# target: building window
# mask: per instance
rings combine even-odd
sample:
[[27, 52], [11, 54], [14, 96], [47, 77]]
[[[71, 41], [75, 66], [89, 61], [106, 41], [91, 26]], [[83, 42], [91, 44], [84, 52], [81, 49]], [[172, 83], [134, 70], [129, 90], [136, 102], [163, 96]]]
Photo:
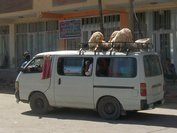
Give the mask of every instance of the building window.
[[91, 17], [89, 18], [83, 18], [82, 21], [82, 26], [90, 25], [99, 24], [100, 22], [100, 18], [98, 17]]
[[153, 25], [154, 30], [167, 29], [165, 30], [170, 29], [171, 29], [171, 14], [170, 10], [167, 10], [163, 11], [157, 11], [153, 13], [154, 27]]
[[108, 16], [104, 16], [104, 23], [118, 22], [120, 21], [120, 19], [119, 15], [110, 15]]
[[58, 21], [50, 21], [46, 22], [46, 30], [49, 31], [58, 30]]
[[[99, 24], [100, 22], [100, 17], [91, 17], [89, 18], [83, 18], [82, 21], [82, 26], [87, 25], [95, 24]], [[120, 19], [119, 15], [111, 15], [107, 16], [104, 16], [104, 23], [106, 23], [119, 22], [120, 20]]]
[[[57, 70], [58, 74], [60, 75], [71, 76], [91, 76], [92, 72], [92, 68], [90, 66], [87, 66], [89, 61], [91, 65], [93, 62], [93, 58], [89, 57], [88, 58], [78, 57], [60, 57], [59, 59], [58, 57]], [[90, 68], [89, 72], [90, 71], [89, 75], [86, 75], [89, 73], [87, 73], [89, 68], [90, 67]]]
[[27, 33], [28, 29], [28, 25], [26, 24], [17, 24], [16, 27], [16, 33]]
[[[89, 39], [92, 33], [96, 31], [100, 31], [100, 17], [96, 16], [97, 17], [82, 18], [82, 34], [84, 38], [83, 40], [82, 38], [82, 42], [86, 43]], [[104, 21], [103, 19], [104, 27], [104, 37], [105, 41], [108, 41], [109, 40], [111, 35], [115, 30], [119, 30], [119, 26], [120, 16], [118, 15], [110, 15], [108, 16], [104, 16]]]
[[37, 23], [30, 23], [29, 26], [29, 32], [37, 32]]
[[136, 13], [136, 16], [134, 18], [134, 35], [135, 41], [137, 39], [146, 37], [147, 33], [147, 29], [146, 18], [145, 14], [146, 15], [145, 13]]
[[42, 32], [46, 30], [46, 26], [45, 28], [46, 23], [44, 22], [38, 22], [37, 25], [37, 30], [38, 32]]
[[79, 50], [80, 46], [80, 38], [76, 38], [72, 39], [66, 39], [65, 42], [65, 49], [70, 50]]
[[0, 34], [9, 34], [9, 26], [1, 26], [0, 29]]
[[23, 57], [22, 56], [24, 51], [28, 50], [30, 52], [31, 56], [33, 56], [38, 53], [40, 52], [44, 52], [48, 51], [57, 50], [57, 42], [59, 33], [58, 32], [58, 21], [56, 20], [51, 20], [53, 21], [41, 22], [26, 23], [18, 24], [16, 26], [16, 50], [17, 64], [21, 64], [20, 63]]

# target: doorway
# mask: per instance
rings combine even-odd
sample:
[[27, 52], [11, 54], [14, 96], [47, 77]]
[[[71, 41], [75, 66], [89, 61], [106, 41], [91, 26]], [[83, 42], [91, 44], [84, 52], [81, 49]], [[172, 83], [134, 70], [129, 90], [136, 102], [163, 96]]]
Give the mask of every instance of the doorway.
[[171, 53], [170, 48], [171, 50], [170, 43], [170, 34], [160, 34], [160, 54], [162, 61], [163, 61], [168, 58], [172, 59], [171, 58]]
[[155, 51], [159, 53], [162, 63], [163, 65], [164, 63], [164, 61], [168, 58], [172, 60], [173, 63], [173, 59], [174, 49], [172, 37], [173, 38], [172, 36], [174, 35], [171, 33], [158, 33], [154, 35], [155, 43]]
[[9, 40], [8, 42], [9, 35], [1, 34], [0, 35], [0, 68], [8, 68], [9, 66], [9, 55], [8, 50], [9, 52], [9, 45], [8, 47], [9, 43]]

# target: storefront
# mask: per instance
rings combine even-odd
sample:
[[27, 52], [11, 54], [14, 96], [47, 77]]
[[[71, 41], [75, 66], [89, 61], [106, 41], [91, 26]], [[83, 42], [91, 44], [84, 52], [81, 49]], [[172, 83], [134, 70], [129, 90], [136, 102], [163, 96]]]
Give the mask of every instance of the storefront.
[[[22, 60], [24, 51], [29, 51], [32, 56], [40, 52], [68, 49], [79, 49], [79, 44], [88, 42], [90, 37], [93, 32], [100, 30], [100, 23], [98, 5], [97, 1], [91, 0], [76, 0], [70, 1], [50, 0], [46, 0], [44, 6], [41, 6], [41, 1], [30, 1], [27, 6], [23, 5], [25, 9], [21, 9], [18, 5], [18, 0], [17, 1], [10, 3], [17, 8], [6, 11], [1, 10], [0, 20], [1, 18], [0, 27], [0, 68], [14, 68], [18, 67]], [[135, 15], [134, 13], [135, 18], [134, 27], [134, 40], [141, 38], [148, 37], [152, 38], [153, 46], [154, 50], [158, 52], [161, 56], [162, 61], [166, 58], [171, 58], [177, 68], [177, 43], [177, 9], [174, 4], [169, 2], [169, 7], [163, 8], [166, 2], [152, 3], [154, 7], [152, 10], [152, 6], [144, 5], [145, 9], [135, 2], [136, 7], [135, 8], [139, 9]], [[118, 30], [125, 27], [128, 27], [129, 23], [129, 19], [128, 2], [122, 1], [109, 1], [103, 0], [103, 10], [104, 36], [106, 41], [108, 41], [110, 36], [113, 31]], [[11, 14], [12, 11], [17, 13]], [[25, 10], [24, 13], [20, 10]], [[27, 3], [24, 0], [23, 3]], [[174, 8], [169, 8], [170, 6]], [[6, 4], [8, 5], [8, 1]]]

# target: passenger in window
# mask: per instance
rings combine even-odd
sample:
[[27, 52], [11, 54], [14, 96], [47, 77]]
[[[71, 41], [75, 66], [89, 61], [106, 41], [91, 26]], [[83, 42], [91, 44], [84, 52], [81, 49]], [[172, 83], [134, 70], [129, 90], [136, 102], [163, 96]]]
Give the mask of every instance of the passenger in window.
[[96, 71], [96, 75], [102, 77], [108, 76], [108, 61], [106, 59], [102, 58], [101, 58], [99, 59], [98, 59]]
[[164, 68], [165, 66], [164, 71], [164, 75], [166, 79], [170, 79], [174, 81], [175, 82], [177, 77], [176, 74], [175, 67], [173, 63], [170, 62], [172, 61], [168, 58], [167, 57], [165, 64]]
[[43, 62], [43, 58], [38, 58], [34, 59], [28, 66], [27, 65], [26, 72], [35, 73], [41, 73], [42, 72], [43, 64], [42, 66]]
[[90, 76], [92, 73], [93, 64], [91, 60], [87, 60], [86, 62], [85, 60], [85, 74], [86, 76]]

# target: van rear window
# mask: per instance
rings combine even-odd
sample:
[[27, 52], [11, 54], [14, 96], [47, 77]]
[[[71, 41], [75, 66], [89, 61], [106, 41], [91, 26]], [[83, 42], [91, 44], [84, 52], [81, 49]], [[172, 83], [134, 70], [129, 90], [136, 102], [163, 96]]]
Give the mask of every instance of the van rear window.
[[110, 57], [103, 58], [99, 57], [101, 58], [98, 58], [97, 62], [96, 71], [96, 76], [101, 77], [114, 77], [127, 78], [136, 77], [137, 73], [137, 63], [136, 58], [130, 57], [120, 57], [108, 58]]
[[157, 76], [162, 74], [162, 71], [159, 58], [157, 55], [145, 55], [143, 58], [144, 63], [145, 75], [146, 77]]

